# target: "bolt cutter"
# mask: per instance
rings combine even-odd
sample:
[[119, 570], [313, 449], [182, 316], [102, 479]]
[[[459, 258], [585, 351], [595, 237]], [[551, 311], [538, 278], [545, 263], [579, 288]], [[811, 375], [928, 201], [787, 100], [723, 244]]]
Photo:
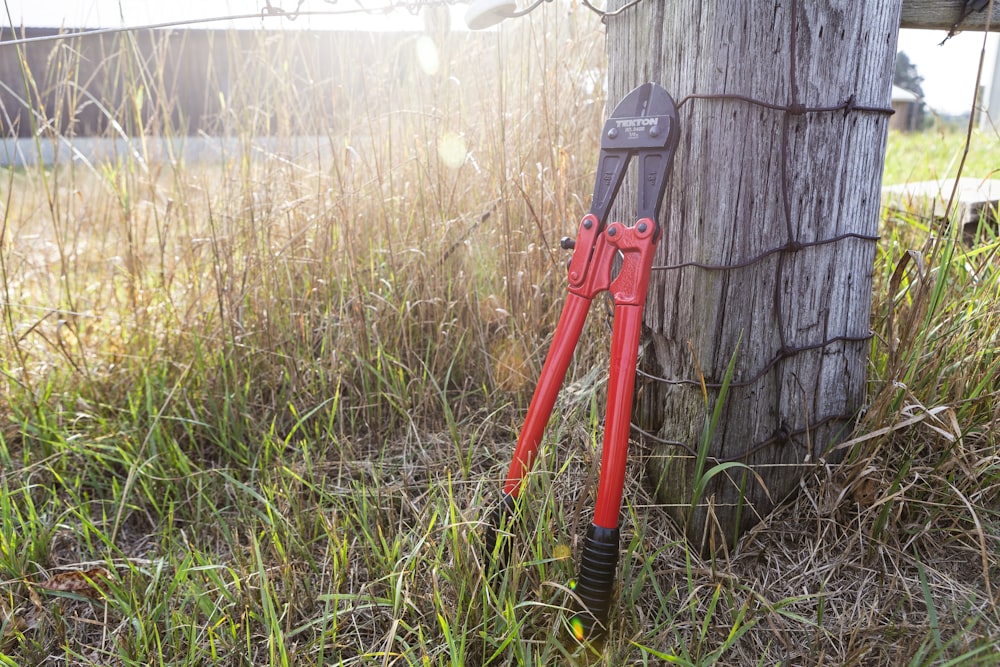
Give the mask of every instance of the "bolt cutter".
[[[521, 430], [499, 504], [488, 517], [484, 538], [489, 557], [504, 563], [509, 555], [509, 545], [501, 542], [500, 528], [510, 522], [526, 476], [535, 461], [539, 445], [592, 302], [598, 293], [609, 291], [615, 304], [603, 449], [595, 513], [584, 542], [579, 572], [574, 589], [584, 608], [569, 622], [576, 639], [597, 638], [604, 632], [611, 601], [619, 550], [619, 517], [622, 500], [637, 357], [644, 305], [656, 246], [660, 236], [659, 211], [679, 139], [679, 126], [676, 105], [666, 90], [654, 83], [644, 83], [629, 93], [616, 107], [604, 126], [594, 194], [590, 211], [581, 220], [576, 240], [563, 238], [561, 247], [575, 250], [568, 265], [568, 293], [551, 345]], [[631, 227], [618, 222], [607, 223], [608, 214], [623, 182], [629, 162], [637, 161], [637, 219]], [[616, 258], [622, 261], [617, 273], [613, 272]]]

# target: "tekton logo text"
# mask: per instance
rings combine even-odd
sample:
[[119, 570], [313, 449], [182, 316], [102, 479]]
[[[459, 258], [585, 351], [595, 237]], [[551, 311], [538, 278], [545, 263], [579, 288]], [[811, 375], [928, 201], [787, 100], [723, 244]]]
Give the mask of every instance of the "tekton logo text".
[[658, 125], [659, 121], [659, 117], [646, 117], [644, 118], [637, 118], [616, 120], [616, 127], [627, 130], [631, 130]]

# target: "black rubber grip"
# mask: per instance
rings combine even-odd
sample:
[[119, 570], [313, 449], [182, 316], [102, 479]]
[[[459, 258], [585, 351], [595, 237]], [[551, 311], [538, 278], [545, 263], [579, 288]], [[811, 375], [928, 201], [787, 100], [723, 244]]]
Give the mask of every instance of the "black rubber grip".
[[579, 573], [574, 590], [585, 607], [571, 621], [571, 625], [578, 640], [593, 639], [603, 634], [605, 630], [614, 589], [619, 549], [619, 528], [610, 529], [597, 526], [592, 524], [588, 530], [583, 549]]
[[509, 526], [515, 514], [515, 499], [509, 495], [504, 495], [498, 505], [489, 513], [483, 535], [486, 558], [492, 569], [501, 569], [507, 566], [511, 551], [511, 540], [500, 537], [499, 532], [502, 525]]

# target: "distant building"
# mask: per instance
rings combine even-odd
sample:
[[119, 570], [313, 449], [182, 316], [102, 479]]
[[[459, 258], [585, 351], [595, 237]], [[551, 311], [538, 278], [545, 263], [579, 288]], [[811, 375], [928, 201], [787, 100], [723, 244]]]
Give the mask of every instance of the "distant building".
[[892, 88], [891, 105], [895, 112], [890, 121], [890, 128], [906, 132], [919, 129], [920, 123], [922, 102], [918, 95], [893, 84]]
[[[354, 119], [354, 115], [375, 113], [358, 105], [369, 90], [388, 89], [393, 82], [419, 80], [418, 60], [411, 55], [419, 33], [291, 30], [135, 29], [113, 34], [52, 28], [0, 28], [0, 139], [64, 136], [86, 137], [238, 135], [252, 128], [255, 135], [290, 136], [343, 131]], [[457, 51], [487, 37], [466, 32], [447, 34]], [[15, 50], [8, 43], [18, 39], [34, 39]], [[441, 21], [435, 28], [441, 39], [447, 31]], [[275, 99], [297, 100], [297, 104], [274, 104]], [[31, 81], [29, 92], [25, 93], [24, 79]], [[375, 70], [388, 79], [373, 78]]]
[[985, 107], [986, 113], [982, 113], [979, 118], [980, 122], [980, 129], [989, 130], [1000, 127], [1000, 44], [997, 44], [995, 50], [995, 58], [992, 79], [988, 87], [988, 97], [984, 95], [984, 99], [980, 103], [980, 108]]

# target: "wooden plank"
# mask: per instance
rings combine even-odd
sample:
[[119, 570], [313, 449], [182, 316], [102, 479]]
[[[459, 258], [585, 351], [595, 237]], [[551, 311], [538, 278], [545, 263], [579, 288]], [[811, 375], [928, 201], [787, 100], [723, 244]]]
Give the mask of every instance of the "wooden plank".
[[[941, 180], [917, 182], [884, 187], [882, 191], [883, 204], [893, 211], [916, 214], [925, 218], [943, 219], [955, 185], [954, 178]], [[995, 226], [997, 219], [997, 208], [1000, 203], [1000, 179], [963, 178], [959, 180], [952, 206], [957, 220], [966, 227], [979, 225], [981, 218], [985, 215], [988, 221]]]
[[[964, 11], [965, 0], [904, 0], [902, 5], [901, 22], [900, 28], [951, 30]], [[980, 11], [971, 13], [961, 24], [960, 29], [964, 31], [983, 30], [986, 26], [986, 20], [989, 15], [987, 11]], [[995, 0], [989, 28], [990, 31], [1000, 31], [1000, 0]]]

